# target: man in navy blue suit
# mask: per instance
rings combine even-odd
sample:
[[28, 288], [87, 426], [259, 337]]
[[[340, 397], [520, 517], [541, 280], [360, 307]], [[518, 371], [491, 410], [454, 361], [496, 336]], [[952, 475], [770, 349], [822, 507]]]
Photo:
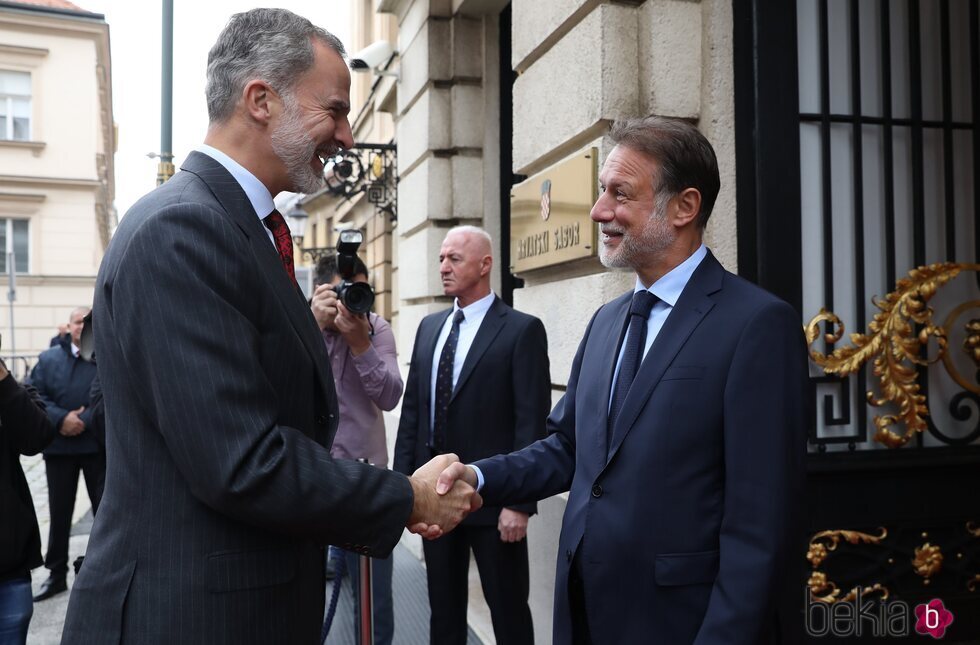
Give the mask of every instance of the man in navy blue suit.
[[721, 185], [715, 155], [710, 143], [692, 124], [676, 119], [650, 117], [615, 123], [609, 136], [615, 144], [600, 173], [601, 193], [590, 215], [601, 229], [600, 259], [606, 267], [629, 268], [637, 274], [634, 290], [602, 306], [594, 315], [577, 350], [565, 395], [548, 418], [548, 436], [520, 451], [447, 468], [440, 479], [440, 490], [459, 478], [478, 486], [486, 505], [515, 504], [569, 491], [559, 543], [555, 593], [554, 643], [752, 644], [776, 642], [776, 599], [798, 554], [795, 550], [804, 471], [807, 358], [799, 314], [786, 303], [726, 271], [702, 243], [703, 232]]

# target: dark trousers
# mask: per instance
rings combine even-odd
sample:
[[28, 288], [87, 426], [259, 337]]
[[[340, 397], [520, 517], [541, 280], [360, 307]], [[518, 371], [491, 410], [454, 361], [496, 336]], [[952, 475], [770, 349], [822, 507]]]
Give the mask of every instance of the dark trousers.
[[467, 637], [468, 568], [471, 548], [475, 557], [480, 575], [483, 592], [490, 610], [496, 640], [499, 645], [520, 645], [533, 643], [533, 626], [528, 602], [529, 586], [527, 540], [509, 544], [502, 541], [496, 526], [461, 526], [437, 540], [424, 542], [423, 547], [426, 561], [430, 607], [430, 644], [435, 645], [465, 645]]
[[51, 575], [65, 577], [68, 569], [68, 552], [71, 523], [77, 491], [79, 474], [83, 472], [94, 515], [96, 513], [104, 488], [106, 464], [104, 451], [96, 454], [44, 456], [49, 499], [50, 527], [45, 566], [51, 571]]

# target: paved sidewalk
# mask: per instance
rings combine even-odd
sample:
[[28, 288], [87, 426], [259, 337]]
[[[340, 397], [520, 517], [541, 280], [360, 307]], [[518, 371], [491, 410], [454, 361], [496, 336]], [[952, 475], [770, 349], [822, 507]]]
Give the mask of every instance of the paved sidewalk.
[[[62, 630], [69, 597], [69, 593], [62, 593], [52, 598], [34, 605], [34, 612], [27, 639], [28, 645], [56, 645], [60, 643]], [[50, 523], [46, 480], [43, 458], [39, 455], [20, 458], [33, 498], [41, 534], [42, 554], [46, 551]], [[84, 554], [87, 547], [89, 530], [91, 525], [91, 506], [84, 483], [84, 478], [80, 477], [79, 486], [73, 517], [73, 526], [69, 546], [69, 563], [73, 562], [76, 557]], [[42, 566], [32, 572], [33, 589], [35, 594], [48, 575], [48, 570]], [[70, 570], [68, 576], [69, 590], [74, 582], [74, 571]]]

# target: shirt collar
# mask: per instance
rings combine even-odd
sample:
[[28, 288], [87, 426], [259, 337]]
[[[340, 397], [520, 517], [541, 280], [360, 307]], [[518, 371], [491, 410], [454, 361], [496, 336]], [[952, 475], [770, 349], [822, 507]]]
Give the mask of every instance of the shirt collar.
[[223, 152], [209, 145], [201, 143], [195, 150], [207, 155], [223, 166], [233, 177], [244, 191], [260, 220], [269, 215], [275, 208], [273, 197], [267, 188], [250, 172]]
[[73, 356], [74, 357], [78, 357], [80, 352], [80, 348], [73, 343], [71, 343], [71, 352]]
[[[474, 302], [467, 306], [462, 308], [464, 315], [464, 319], [470, 320], [476, 317], [485, 315], [496, 298], [495, 294], [491, 291], [488, 295]], [[457, 298], [454, 302], [453, 312], [460, 310]]]
[[[673, 307], [696, 269], [707, 254], [707, 247], [702, 243], [696, 251], [680, 264], [656, 281], [648, 290], [662, 301]], [[645, 289], [638, 277], [633, 292], [638, 292]]]

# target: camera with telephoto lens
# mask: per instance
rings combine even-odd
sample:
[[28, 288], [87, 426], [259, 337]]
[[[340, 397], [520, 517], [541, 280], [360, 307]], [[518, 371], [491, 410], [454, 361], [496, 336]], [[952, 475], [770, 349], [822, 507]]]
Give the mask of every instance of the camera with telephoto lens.
[[361, 282], [351, 282], [354, 276], [356, 253], [363, 240], [362, 232], [355, 230], [345, 230], [340, 232], [339, 241], [337, 247], [337, 271], [343, 281], [335, 287], [337, 297], [349, 311], [355, 314], [367, 314], [372, 308], [375, 298], [374, 292], [369, 284]]

